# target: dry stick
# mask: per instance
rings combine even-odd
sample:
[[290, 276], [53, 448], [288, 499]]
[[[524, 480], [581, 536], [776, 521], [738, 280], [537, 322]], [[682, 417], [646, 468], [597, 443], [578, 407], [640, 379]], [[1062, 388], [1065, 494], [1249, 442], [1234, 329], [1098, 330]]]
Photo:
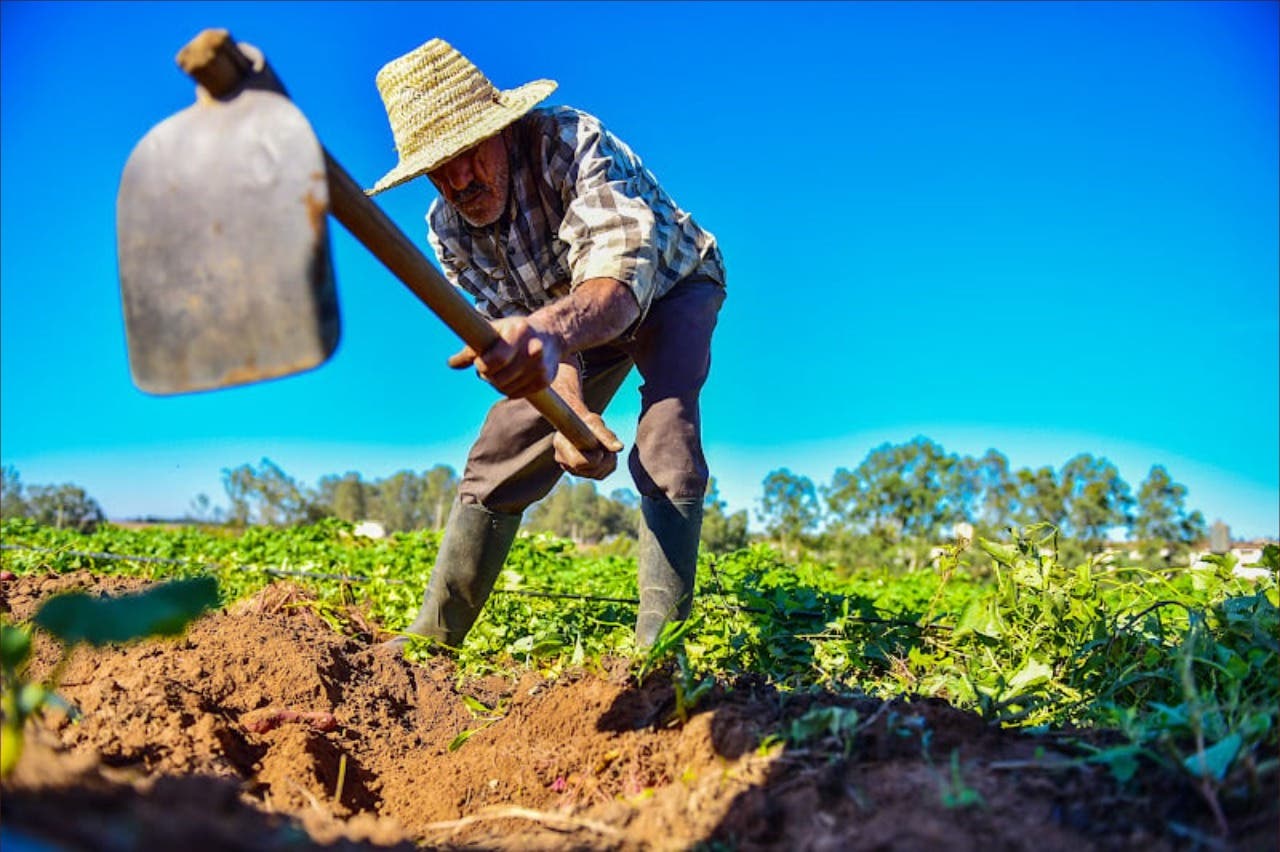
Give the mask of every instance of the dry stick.
[[1081, 768], [1081, 761], [1067, 760], [1041, 761], [1031, 760], [1011, 760], [1009, 761], [997, 761], [986, 764], [987, 768], [994, 771], [1025, 770], [1030, 769], [1052, 771]]
[[482, 821], [511, 818], [528, 820], [542, 824], [553, 830], [566, 831], [585, 829], [610, 837], [621, 838], [625, 833], [609, 825], [593, 820], [574, 817], [513, 806], [486, 809], [474, 815], [455, 820], [436, 822], [424, 826], [424, 831], [454, 831]]
[[313, 794], [300, 784], [290, 777], [285, 779], [292, 788], [307, 798], [311, 806], [319, 813], [324, 814], [325, 812]]

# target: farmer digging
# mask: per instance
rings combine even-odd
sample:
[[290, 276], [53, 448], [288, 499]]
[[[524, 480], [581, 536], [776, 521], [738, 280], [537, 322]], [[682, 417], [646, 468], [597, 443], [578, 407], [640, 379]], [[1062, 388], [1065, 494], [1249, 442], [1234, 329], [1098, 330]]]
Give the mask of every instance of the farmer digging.
[[[634, 365], [642, 377], [640, 418], [628, 463], [641, 500], [643, 522], [639, 531], [637, 646], [650, 647], [668, 621], [685, 619], [690, 611], [708, 471], [701, 444], [699, 396], [710, 366], [710, 342], [725, 291], [725, 272], [715, 238], [675, 204], [631, 150], [591, 115], [565, 107], [537, 107], [558, 85], [547, 79], [502, 92], [448, 43], [436, 38], [384, 66], [375, 77], [398, 150], [399, 163], [368, 192], [373, 195], [426, 174], [440, 194], [427, 213], [430, 242], [448, 279], [471, 295], [501, 339], [483, 353], [466, 347], [448, 360], [452, 368], [472, 367], [507, 397], [493, 405], [471, 450], [419, 614], [406, 631], [456, 647], [464, 640], [495, 584], [526, 508], [549, 492], [564, 472], [601, 480], [615, 469], [622, 445], [600, 416]], [[603, 447], [583, 453], [560, 434], [523, 398], [550, 385], [588, 425]]]

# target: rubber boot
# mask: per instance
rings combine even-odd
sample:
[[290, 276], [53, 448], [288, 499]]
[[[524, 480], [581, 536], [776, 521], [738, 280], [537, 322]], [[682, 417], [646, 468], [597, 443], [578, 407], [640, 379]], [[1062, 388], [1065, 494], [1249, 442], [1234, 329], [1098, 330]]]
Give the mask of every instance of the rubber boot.
[[491, 512], [480, 506], [454, 501], [419, 614], [406, 632], [431, 638], [451, 647], [459, 646], [475, 622], [499, 575], [520, 523], [522, 516]]
[[686, 620], [691, 610], [703, 508], [701, 500], [675, 502], [645, 497], [641, 502], [643, 521], [639, 534], [638, 566], [639, 610], [636, 626], [636, 643], [638, 648], [646, 649], [652, 646], [668, 622]]

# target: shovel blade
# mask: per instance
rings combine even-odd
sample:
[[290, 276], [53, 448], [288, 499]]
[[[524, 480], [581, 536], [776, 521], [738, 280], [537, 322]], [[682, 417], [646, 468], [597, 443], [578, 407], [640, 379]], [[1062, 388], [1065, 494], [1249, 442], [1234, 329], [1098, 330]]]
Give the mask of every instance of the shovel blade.
[[269, 91], [246, 90], [227, 100], [204, 99], [154, 127], [134, 149], [123, 172], [117, 202], [117, 251], [129, 360], [135, 385], [152, 394], [173, 394], [242, 384], [300, 372], [322, 364], [338, 345], [340, 324], [327, 227], [329, 200], [323, 149], [302, 113], [285, 96]]

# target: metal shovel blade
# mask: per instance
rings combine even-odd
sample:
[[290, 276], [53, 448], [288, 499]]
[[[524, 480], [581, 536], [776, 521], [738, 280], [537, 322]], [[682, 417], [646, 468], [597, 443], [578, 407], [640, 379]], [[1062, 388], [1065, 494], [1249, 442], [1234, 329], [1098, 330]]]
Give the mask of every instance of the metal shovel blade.
[[327, 229], [329, 201], [324, 152], [305, 117], [287, 97], [271, 91], [246, 90], [224, 101], [207, 97], [154, 127], [134, 149], [124, 169], [117, 201], [118, 260], [130, 364], [135, 383], [145, 392], [169, 394], [230, 386], [286, 375], [321, 365], [338, 344], [340, 324]]

